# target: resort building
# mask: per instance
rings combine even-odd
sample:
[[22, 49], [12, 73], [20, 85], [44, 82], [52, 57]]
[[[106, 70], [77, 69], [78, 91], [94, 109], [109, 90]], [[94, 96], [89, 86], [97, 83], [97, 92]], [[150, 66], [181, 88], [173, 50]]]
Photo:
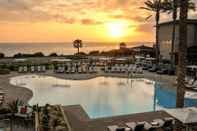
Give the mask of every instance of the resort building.
[[154, 47], [144, 46], [146, 45], [139, 45], [141, 46], [137, 46], [130, 49], [132, 50], [134, 55], [138, 55], [146, 57], [147, 56], [155, 57], [155, 51]]
[[[160, 24], [159, 27], [159, 36], [160, 54], [162, 59], [165, 59], [170, 60], [171, 56], [172, 38], [173, 22], [171, 21], [169, 22], [165, 22]], [[187, 20], [188, 28], [188, 32], [187, 37], [188, 35], [188, 41], [187, 45], [188, 49], [187, 50], [188, 58], [188, 62], [193, 64], [197, 62], [197, 51], [196, 53], [197, 45], [197, 20], [193, 20], [189, 19], [191, 20]], [[179, 37], [179, 21], [176, 21], [176, 27], [175, 38], [174, 51], [173, 55], [175, 61], [173, 62], [177, 64], [178, 59], [178, 55]]]

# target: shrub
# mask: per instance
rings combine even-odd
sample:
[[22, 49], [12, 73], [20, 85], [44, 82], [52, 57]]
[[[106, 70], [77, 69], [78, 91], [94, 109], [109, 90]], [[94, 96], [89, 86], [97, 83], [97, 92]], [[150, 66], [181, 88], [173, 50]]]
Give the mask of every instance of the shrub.
[[0, 114], [6, 114], [11, 113], [10, 109], [6, 108], [0, 108]]
[[100, 52], [98, 51], [92, 51], [88, 53], [90, 54], [89, 55], [95, 56], [100, 54]]
[[8, 69], [0, 69], [0, 74], [9, 74], [10, 72], [10, 70]]
[[4, 58], [6, 56], [2, 53], [0, 53], [0, 58]]
[[58, 56], [57, 53], [53, 53], [49, 54], [49, 57], [57, 57]]
[[19, 105], [23, 105], [24, 103], [24, 102], [18, 99], [15, 100], [8, 103], [7, 104], [7, 105], [9, 109], [12, 113], [17, 113], [18, 111], [18, 107]]

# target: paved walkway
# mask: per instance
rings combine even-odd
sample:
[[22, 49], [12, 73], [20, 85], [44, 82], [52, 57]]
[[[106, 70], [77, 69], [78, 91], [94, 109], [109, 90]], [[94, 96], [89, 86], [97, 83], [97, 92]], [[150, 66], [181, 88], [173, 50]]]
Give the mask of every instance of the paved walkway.
[[150, 112], [144, 113], [140, 113], [128, 115], [124, 115], [120, 116], [110, 117], [94, 119], [89, 118], [86, 113], [82, 108], [81, 106], [77, 105], [73, 106], [65, 106], [64, 109], [66, 115], [70, 124], [71, 124], [72, 131], [107, 131], [107, 126], [114, 125], [125, 126], [125, 123], [128, 122], [136, 122], [145, 121], [150, 122], [155, 119], [168, 117], [172, 117], [170, 115], [163, 111]]

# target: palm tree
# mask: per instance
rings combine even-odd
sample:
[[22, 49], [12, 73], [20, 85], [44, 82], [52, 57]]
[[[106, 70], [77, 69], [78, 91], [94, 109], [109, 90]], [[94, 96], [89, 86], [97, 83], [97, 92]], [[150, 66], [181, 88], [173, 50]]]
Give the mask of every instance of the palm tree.
[[173, 22], [172, 37], [171, 53], [171, 70], [173, 68], [174, 64], [174, 53], [173, 55], [174, 51], [175, 38], [176, 30], [176, 26], [177, 12], [177, 0], [173, 0], [172, 7], [172, 12], [173, 10], [172, 16]]
[[83, 44], [82, 45], [82, 40], [78, 39], [77, 39], [73, 41], [73, 45], [75, 49], [76, 47], [78, 50], [78, 55], [79, 53], [79, 49], [82, 48]]
[[178, 68], [178, 75], [177, 73], [178, 81], [176, 95], [176, 107], [178, 108], [182, 108], [184, 106], [184, 102], [185, 86], [185, 82], [184, 82], [186, 70], [185, 69], [186, 65], [186, 61], [187, 45], [187, 21], [186, 23], [188, 16], [188, 0], [181, 0], [180, 3], [180, 13], [179, 30], [179, 48], [178, 53], [179, 51]]
[[[177, 14], [177, 10], [180, 6], [180, 2], [177, 1], [179, 0], [165, 0], [164, 2], [164, 6], [165, 10], [169, 13], [167, 14], [172, 13], [173, 24], [172, 33], [172, 38], [171, 53], [171, 67], [175, 66], [174, 65], [174, 55], [173, 57], [174, 51], [175, 38], [176, 32], [176, 26]], [[195, 10], [195, 3], [191, 2], [191, 0], [188, 0], [188, 9], [193, 10]]]
[[121, 42], [119, 45], [119, 49], [126, 49], [127, 47], [126, 43], [125, 42]]
[[[163, 2], [160, 0], [147, 0], [145, 3], [144, 1], [145, 7], [141, 7], [139, 8], [144, 9], [151, 12], [155, 13], [155, 18], [156, 26], [155, 24], [156, 28], [156, 54], [157, 64], [159, 61], [159, 57], [160, 53], [159, 48], [159, 35], [158, 37], [159, 31], [159, 25], [160, 17], [160, 13], [165, 12], [164, 8], [165, 9], [164, 7], [163, 9]], [[151, 15], [148, 17], [146, 18], [148, 19], [153, 16]]]
[[[184, 107], [184, 103], [185, 85], [185, 75], [186, 69], [185, 71], [186, 62], [187, 38], [187, 24], [188, 10], [188, 0], [181, 0], [180, 3], [180, 12], [179, 29], [179, 49], [178, 51], [179, 55], [178, 60], [178, 75], [177, 73], [178, 80], [176, 92], [176, 106], [177, 108], [181, 108]], [[176, 121], [176, 125], [175, 130], [177, 131], [181, 131], [181, 123], [178, 121]]]

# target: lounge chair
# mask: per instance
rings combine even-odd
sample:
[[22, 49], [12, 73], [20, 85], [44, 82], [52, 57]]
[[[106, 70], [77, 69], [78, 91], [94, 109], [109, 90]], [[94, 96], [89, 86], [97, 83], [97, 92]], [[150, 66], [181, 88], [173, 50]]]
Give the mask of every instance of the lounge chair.
[[65, 71], [65, 73], [68, 73], [66, 74], [70, 73], [70, 67], [68, 65]]
[[41, 72], [45, 72], [46, 71], [46, 67], [45, 66], [41, 66]]
[[185, 77], [185, 83], [191, 85], [195, 82], [194, 78], [191, 78]]
[[186, 87], [191, 88], [197, 88], [197, 80], [192, 83], [191, 82], [187, 84], [186, 83]]
[[75, 73], [75, 67], [72, 67], [71, 69], [71, 73]]
[[78, 67], [78, 73], [82, 73], [82, 68], [80, 67]]
[[97, 71], [97, 70], [96, 66], [93, 66], [93, 73], [96, 73]]
[[109, 126], [107, 127], [109, 131], [117, 131], [115, 130], [119, 127], [116, 125], [111, 125], [113, 126]]
[[157, 128], [149, 123], [147, 122], [145, 122], [144, 127], [145, 130], [150, 131], [156, 131]]
[[135, 131], [143, 131], [144, 129], [145, 122], [137, 122], [137, 124], [135, 128]]
[[23, 67], [20, 66], [18, 69], [18, 72], [21, 73], [23, 72]]
[[41, 66], [37, 66], [37, 71], [40, 72], [41, 72]]
[[56, 72], [59, 73], [64, 73], [65, 72], [65, 68], [60, 66], [60, 68], [59, 66]]
[[119, 66], [116, 67], [116, 72], [119, 73], [121, 73], [121, 67]]
[[143, 68], [141, 67], [139, 67], [137, 71], [137, 73], [142, 74], [143, 74]]
[[113, 126], [109, 126], [106, 128], [110, 131], [125, 131], [125, 128], [124, 127], [120, 127], [116, 125], [111, 125]]
[[26, 72], [24, 73], [28, 72], [28, 67], [26, 66], [23, 67], [23, 72]]
[[156, 72], [156, 73], [161, 75], [164, 74], [168, 74], [169, 70], [165, 68], [163, 68], [157, 71]]
[[33, 66], [31, 66], [30, 70], [31, 72], [35, 72], [35, 67]]
[[164, 121], [164, 123], [162, 127], [164, 131], [172, 131], [173, 130], [174, 122], [175, 122], [174, 118], [170, 117], [167, 117], [163, 119]]
[[131, 129], [133, 130], [131, 131], [134, 131], [137, 124], [136, 122], [127, 122], [129, 123], [124, 123]]
[[111, 68], [111, 73], [115, 73], [116, 72], [116, 68], [114, 67]]
[[4, 95], [1, 95], [0, 98], [0, 105], [3, 104], [4, 100]]
[[151, 66], [150, 65], [147, 67], [152, 67], [147, 70], [150, 72], [156, 72], [160, 69], [155, 65]]
[[158, 123], [158, 126], [161, 127], [163, 126], [165, 122], [163, 121], [165, 120], [159, 119], [155, 119], [152, 121]]
[[93, 73], [93, 67], [91, 65], [88, 69], [89, 74], [90, 73]]
[[134, 122], [130, 122], [125, 124], [133, 131], [144, 131], [144, 128], [145, 122], [136, 122], [138, 123]]
[[106, 73], [110, 72], [108, 70], [108, 66], [105, 66], [104, 68], [104, 72]]

